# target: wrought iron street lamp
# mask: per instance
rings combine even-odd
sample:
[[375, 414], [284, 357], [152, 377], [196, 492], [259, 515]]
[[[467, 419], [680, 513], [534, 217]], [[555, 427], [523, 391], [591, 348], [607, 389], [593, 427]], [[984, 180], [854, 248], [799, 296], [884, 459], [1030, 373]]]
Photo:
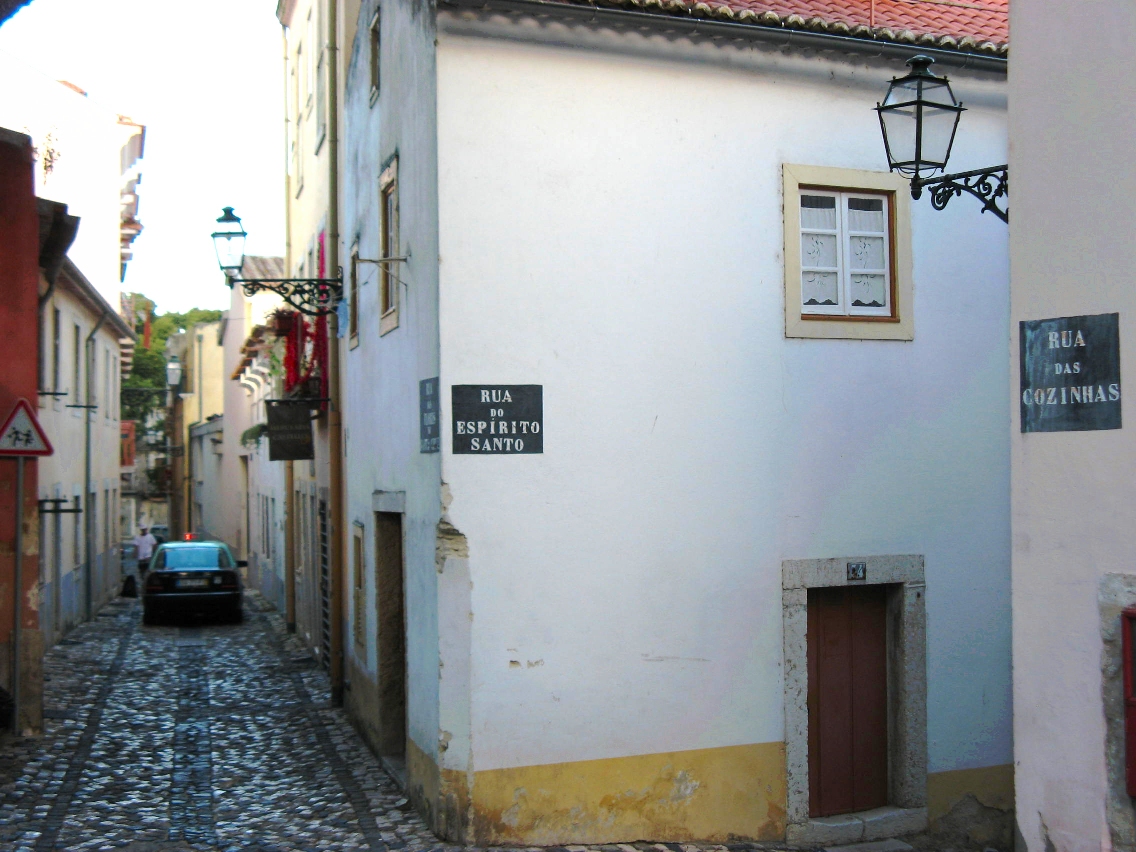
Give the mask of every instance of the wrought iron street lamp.
[[911, 194], [914, 199], [920, 198], [925, 187], [930, 189], [932, 205], [936, 210], [944, 209], [949, 200], [966, 192], [983, 202], [983, 212], [989, 210], [1004, 221], [1008, 221], [1008, 165], [1002, 165], [965, 172], [932, 177], [924, 176], [946, 169], [960, 116], [965, 109], [953, 94], [947, 78], [934, 76], [929, 70], [934, 60], [920, 54], [907, 61], [912, 70], [905, 77], [893, 78], [883, 102], [876, 105], [890, 170], [911, 178]]
[[301, 279], [281, 278], [240, 278], [245, 259], [244, 250], [247, 234], [243, 228], [240, 217], [236, 215], [231, 207], [225, 207], [221, 216], [216, 220], [218, 227], [212, 236], [219, 266], [226, 276], [226, 282], [231, 289], [236, 284], [240, 284], [245, 295], [250, 296], [262, 291], [271, 291], [281, 296], [290, 306], [307, 315], [316, 316], [334, 313], [336, 303], [342, 298], [342, 270], [338, 270], [338, 277]]

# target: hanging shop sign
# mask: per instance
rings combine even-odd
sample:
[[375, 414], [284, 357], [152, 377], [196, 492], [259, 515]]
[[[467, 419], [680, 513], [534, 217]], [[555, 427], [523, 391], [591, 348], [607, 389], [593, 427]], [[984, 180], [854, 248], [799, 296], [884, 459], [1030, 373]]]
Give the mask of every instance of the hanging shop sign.
[[453, 454], [534, 454], [543, 452], [543, 418], [542, 385], [453, 385], [452, 390], [452, 409], [453, 413], [452, 450]]
[[270, 461], [285, 460], [306, 460], [314, 458], [314, 451], [309, 403], [305, 400], [266, 400], [267, 428]]
[[1025, 321], [1020, 322], [1020, 407], [1022, 432], [1086, 431], [1121, 428], [1121, 387], [1118, 313]]
[[436, 453], [440, 451], [439, 390], [439, 381], [438, 377], [421, 380], [419, 384], [420, 396], [420, 453]]

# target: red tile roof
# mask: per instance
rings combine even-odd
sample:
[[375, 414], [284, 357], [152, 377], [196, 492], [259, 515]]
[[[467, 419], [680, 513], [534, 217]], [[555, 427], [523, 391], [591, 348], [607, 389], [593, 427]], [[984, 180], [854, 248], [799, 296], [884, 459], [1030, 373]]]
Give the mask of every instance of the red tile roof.
[[686, 15], [782, 28], [819, 31], [856, 37], [1001, 55], [1008, 51], [1008, 0], [591, 0], [602, 5], [635, 7], [641, 11]]

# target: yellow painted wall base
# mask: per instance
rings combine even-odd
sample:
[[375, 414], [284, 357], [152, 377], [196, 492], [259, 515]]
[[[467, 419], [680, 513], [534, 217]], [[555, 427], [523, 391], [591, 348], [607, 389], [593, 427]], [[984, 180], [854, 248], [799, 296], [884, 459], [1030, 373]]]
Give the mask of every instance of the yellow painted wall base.
[[928, 817], [931, 824], [947, 815], [967, 794], [972, 795], [984, 806], [1006, 811], [1014, 808], [1014, 768], [1012, 764], [928, 774]]
[[1006, 849], [1013, 847], [1014, 803], [1014, 766], [1006, 765], [953, 771], [931, 774], [928, 778], [928, 811], [930, 832], [946, 846], [958, 846]]
[[[410, 796], [434, 831], [449, 841], [480, 845], [553, 845], [628, 842], [637, 840], [726, 842], [734, 840], [780, 840], [785, 838], [786, 768], [784, 744], [780, 742], [480, 771], [473, 774], [471, 791], [467, 773], [439, 768], [431, 757], [409, 739], [407, 754]], [[928, 811], [932, 833], [939, 827], [953, 830], [951, 812], [970, 795], [983, 807], [1002, 811], [1008, 820], [1014, 804], [1013, 765], [935, 773], [928, 776]]]
[[412, 796], [435, 829], [448, 839], [481, 845], [500, 844], [545, 845], [645, 840], [692, 841], [766, 840], [784, 838], [786, 793], [784, 744], [779, 742], [483, 771], [474, 773], [471, 797], [465, 775], [451, 770], [438, 770], [432, 759], [411, 742], [407, 751]]
[[411, 801], [423, 816], [430, 828], [443, 839], [458, 843], [468, 843], [469, 802], [467, 777], [465, 773], [447, 769], [440, 769], [429, 756], [408, 736], [406, 753], [407, 765], [407, 793]]
[[528, 845], [614, 842], [640, 840], [686, 840], [775, 839], [784, 837], [786, 794], [784, 743], [777, 742], [476, 772], [473, 795], [474, 831], [476, 843], [522, 843]]

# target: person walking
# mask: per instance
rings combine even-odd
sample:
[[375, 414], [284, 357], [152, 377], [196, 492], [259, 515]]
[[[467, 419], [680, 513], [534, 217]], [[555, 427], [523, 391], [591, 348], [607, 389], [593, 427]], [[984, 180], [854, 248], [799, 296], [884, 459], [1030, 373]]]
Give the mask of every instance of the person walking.
[[139, 534], [135, 537], [133, 541], [136, 551], [139, 576], [144, 576], [148, 570], [150, 561], [157, 543], [156, 538], [149, 532], [147, 527], [141, 527]]

